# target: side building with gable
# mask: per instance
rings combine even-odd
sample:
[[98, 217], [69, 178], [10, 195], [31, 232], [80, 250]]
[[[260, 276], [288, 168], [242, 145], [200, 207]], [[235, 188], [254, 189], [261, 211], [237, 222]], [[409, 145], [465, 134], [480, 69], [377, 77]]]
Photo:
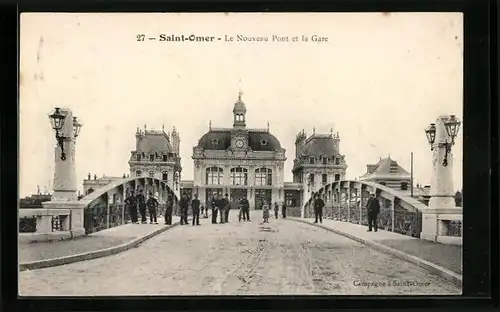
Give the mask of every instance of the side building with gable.
[[130, 177], [153, 177], [166, 182], [178, 197], [180, 193], [180, 182], [182, 169], [181, 165], [180, 148], [180, 137], [175, 127], [173, 127], [172, 133], [166, 133], [163, 128], [161, 131], [153, 130], [147, 130], [145, 125], [143, 130], [137, 128], [136, 135], [136, 149], [132, 151], [129, 159]]
[[316, 134], [315, 129], [308, 138], [304, 130], [296, 136], [295, 146], [296, 152], [292, 170], [293, 176], [293, 182], [298, 184], [302, 190], [299, 206], [303, 207], [306, 201], [308, 201], [312, 194], [320, 189], [324, 185], [340, 180], [345, 179], [346, 173], [348, 166], [344, 155], [340, 153], [340, 136], [338, 132], [334, 134], [332, 129], [329, 134]]

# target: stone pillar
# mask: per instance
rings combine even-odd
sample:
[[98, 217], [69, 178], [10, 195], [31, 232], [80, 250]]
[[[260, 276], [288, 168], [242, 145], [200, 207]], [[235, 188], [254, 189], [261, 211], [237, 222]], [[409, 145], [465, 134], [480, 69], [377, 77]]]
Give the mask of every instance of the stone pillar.
[[462, 214], [462, 209], [455, 207], [453, 179], [453, 156], [452, 151], [448, 152], [447, 159], [447, 166], [442, 165], [446, 154], [446, 148], [444, 143], [452, 141], [446, 130], [445, 123], [449, 118], [449, 116], [441, 116], [436, 119], [435, 125], [436, 129], [435, 137], [435, 141], [432, 147], [432, 164], [433, 168], [430, 193], [430, 199], [428, 208], [422, 210], [422, 231], [420, 234], [421, 239], [433, 241], [438, 241], [438, 237], [445, 234], [447, 224], [446, 215], [453, 216]]
[[429, 207], [438, 209], [443, 208], [455, 208], [454, 192], [453, 185], [453, 156], [452, 151], [448, 152], [447, 162], [448, 161], [447, 167], [442, 164], [446, 153], [446, 149], [443, 143], [451, 142], [451, 139], [446, 132], [445, 123], [449, 118], [448, 116], [440, 116], [436, 121], [436, 135], [432, 153], [433, 171], [431, 183]]
[[63, 144], [66, 157], [65, 161], [61, 159], [62, 151], [58, 143], [55, 149], [54, 156], [55, 166], [53, 188], [53, 193], [50, 201], [42, 203], [44, 209], [70, 209], [71, 221], [69, 225], [69, 230], [71, 237], [75, 237], [85, 235], [84, 222], [84, 205], [78, 202], [75, 157], [75, 142], [73, 126], [73, 115], [71, 110], [67, 109], [61, 109], [60, 111], [65, 117], [63, 128], [60, 131], [60, 135], [65, 137]]

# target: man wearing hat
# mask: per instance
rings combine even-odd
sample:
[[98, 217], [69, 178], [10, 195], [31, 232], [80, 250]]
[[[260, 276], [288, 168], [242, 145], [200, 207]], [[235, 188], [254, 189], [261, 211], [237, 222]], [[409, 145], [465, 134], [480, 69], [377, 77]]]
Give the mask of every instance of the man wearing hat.
[[181, 221], [180, 219], [180, 225], [187, 225], [188, 223], [187, 218], [189, 205], [189, 201], [185, 192], [183, 194], [179, 202], [180, 212]]
[[371, 232], [373, 227], [375, 232], [377, 232], [378, 228], [378, 215], [380, 211], [380, 206], [379, 201], [376, 197], [374, 192], [370, 192], [370, 197], [367, 203], [367, 209], [368, 225], [369, 229], [366, 231]]
[[151, 190], [148, 194], [149, 196], [146, 204], [148, 208], [149, 212], [150, 220], [150, 224], [158, 224], [157, 219], [157, 212], [158, 202], [154, 196], [153, 196]]
[[140, 189], [139, 192], [140, 193], [136, 196], [139, 208], [139, 210], [141, 217], [141, 223], [143, 224], [147, 223], [146, 214], [146, 202], [144, 194], [142, 189]]
[[323, 208], [325, 205], [324, 201], [323, 200], [319, 195], [320, 194], [316, 194], [314, 202], [315, 223], [318, 223], [318, 218], [319, 220], [319, 222], [322, 223], [322, 218]]
[[171, 196], [169, 195], [166, 201], [165, 221], [165, 225], [172, 225], [173, 204], [173, 201]]
[[224, 211], [225, 214], [224, 219], [225, 223], [229, 222], [229, 214], [231, 207], [231, 202], [227, 193], [225, 195], [224, 204], [225, 202]]
[[200, 225], [199, 221], [200, 211], [200, 201], [198, 198], [198, 194], [196, 194], [195, 193], [194, 198], [191, 202], [193, 218], [192, 220], [192, 224], [193, 226], [198, 225]]

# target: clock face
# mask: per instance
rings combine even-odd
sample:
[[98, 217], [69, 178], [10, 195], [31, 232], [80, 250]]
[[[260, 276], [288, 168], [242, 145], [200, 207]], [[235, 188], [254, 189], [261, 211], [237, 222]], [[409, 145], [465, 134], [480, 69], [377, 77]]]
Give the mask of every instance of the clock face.
[[243, 140], [239, 139], [235, 142], [236, 147], [241, 148], [245, 145], [244, 144]]

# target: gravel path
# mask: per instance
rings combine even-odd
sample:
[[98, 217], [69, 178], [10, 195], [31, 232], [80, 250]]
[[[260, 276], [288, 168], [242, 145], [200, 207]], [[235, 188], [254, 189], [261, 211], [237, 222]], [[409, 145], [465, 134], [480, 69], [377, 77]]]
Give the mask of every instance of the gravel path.
[[[259, 215], [255, 212], [251, 223], [237, 223], [233, 218], [232, 223], [211, 225], [208, 219], [201, 219], [201, 226], [180, 226], [159, 235], [128, 251], [107, 257], [50, 268], [20, 272], [20, 295], [43, 296], [142, 295], [300, 295], [310, 294], [381, 295], [396, 294], [415, 295], [460, 294], [460, 289], [417, 266], [370, 249], [366, 246], [328, 231], [302, 223], [272, 219], [268, 225], [258, 224]], [[422, 283], [419, 285], [393, 285], [409, 281]]]

